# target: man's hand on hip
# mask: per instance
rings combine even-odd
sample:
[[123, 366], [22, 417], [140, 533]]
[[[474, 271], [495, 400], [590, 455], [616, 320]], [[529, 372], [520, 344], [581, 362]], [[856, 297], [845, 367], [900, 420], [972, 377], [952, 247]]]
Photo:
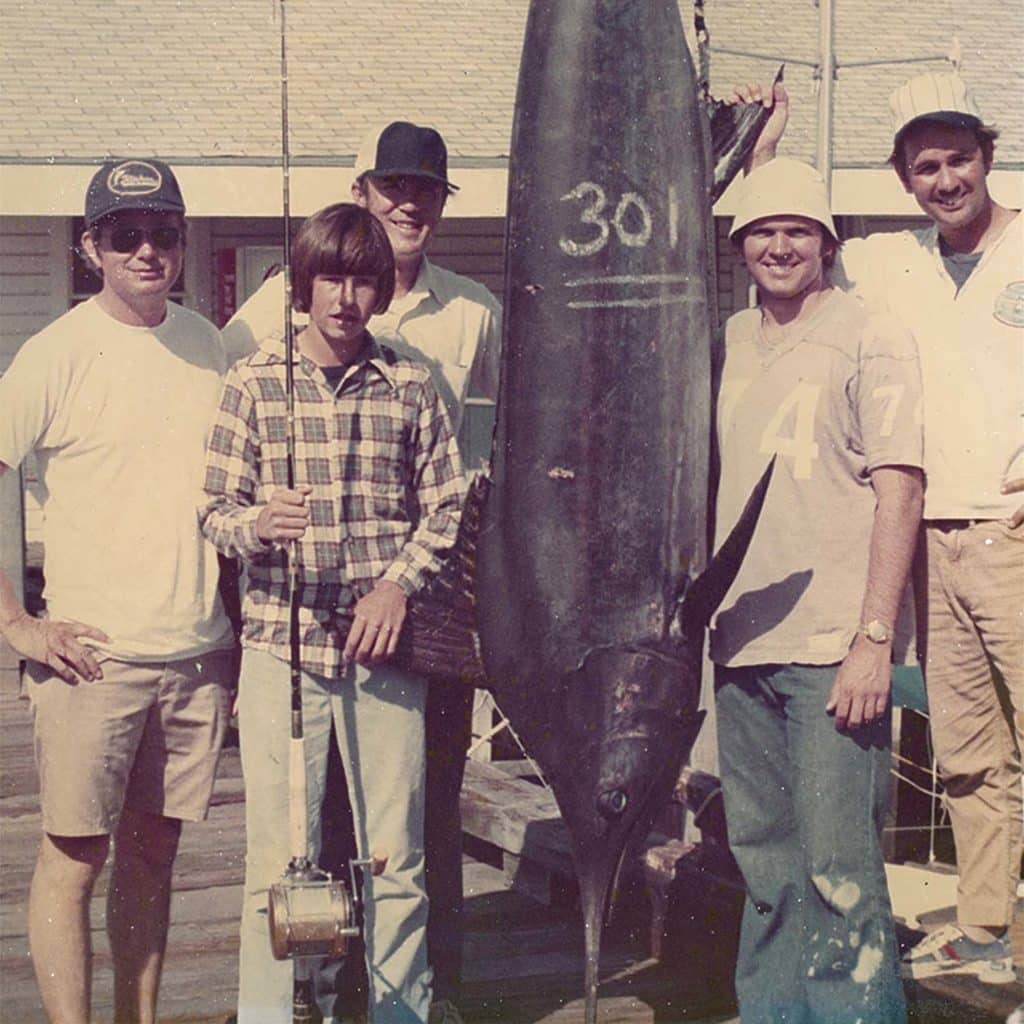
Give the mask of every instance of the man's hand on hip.
[[109, 637], [97, 628], [74, 620], [56, 621], [34, 618], [25, 611], [4, 623], [2, 632], [9, 645], [21, 656], [46, 665], [68, 683], [102, 680], [102, 671], [91, 649], [80, 641], [82, 637], [109, 643]]

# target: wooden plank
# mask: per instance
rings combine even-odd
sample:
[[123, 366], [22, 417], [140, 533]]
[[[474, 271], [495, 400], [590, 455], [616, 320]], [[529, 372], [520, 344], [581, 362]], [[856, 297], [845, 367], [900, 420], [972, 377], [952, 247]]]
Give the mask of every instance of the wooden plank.
[[9, 226], [5, 222], [4, 229], [0, 234], [0, 254], [5, 255], [39, 254], [45, 255], [50, 253], [50, 236], [45, 227], [40, 226], [46, 222], [36, 221], [31, 227], [27, 226], [31, 222], [23, 218], [22, 223], [26, 226], [19, 230]]
[[509, 777], [490, 763], [468, 761], [461, 800], [463, 828], [466, 833], [493, 844], [507, 853], [532, 860], [548, 868], [568, 874], [572, 871], [568, 835], [561, 820], [553, 795], [543, 787]]
[[[206, 920], [202, 923], [172, 923], [164, 967], [160, 1003], [160, 1022], [223, 1022], [227, 1014], [233, 1011], [237, 992], [237, 964], [238, 932], [237, 913], [227, 917]], [[3, 1021], [21, 1024], [44, 1024], [45, 1019], [36, 989], [27, 942], [4, 941], [0, 955], [0, 970], [4, 980]], [[113, 998], [109, 946], [103, 929], [94, 927], [92, 936], [94, 949], [93, 974], [94, 980], [93, 1003], [97, 1020], [109, 1019]]]
[[37, 252], [0, 253], [0, 275], [8, 278], [33, 275], [48, 276], [50, 272], [50, 253], [42, 246]]
[[524, 758], [517, 760], [504, 759], [491, 762], [492, 767], [496, 770], [501, 772], [509, 778], [526, 780], [533, 783], [537, 783], [537, 773], [532, 763]]

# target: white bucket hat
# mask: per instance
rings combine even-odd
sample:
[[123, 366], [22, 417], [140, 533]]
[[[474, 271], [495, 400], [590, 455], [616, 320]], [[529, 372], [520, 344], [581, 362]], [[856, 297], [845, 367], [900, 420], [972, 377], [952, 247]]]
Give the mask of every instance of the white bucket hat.
[[799, 216], [818, 221], [837, 242], [838, 238], [830, 207], [827, 189], [823, 178], [815, 168], [795, 159], [780, 157], [758, 167], [743, 181], [743, 187], [729, 234], [730, 239], [750, 223], [766, 217]]
[[932, 120], [960, 127], [975, 127], [982, 123], [981, 113], [962, 78], [956, 72], [938, 73], [933, 72], [917, 76], [907, 81], [892, 93], [889, 100], [894, 139], [899, 137], [911, 124], [919, 120]]

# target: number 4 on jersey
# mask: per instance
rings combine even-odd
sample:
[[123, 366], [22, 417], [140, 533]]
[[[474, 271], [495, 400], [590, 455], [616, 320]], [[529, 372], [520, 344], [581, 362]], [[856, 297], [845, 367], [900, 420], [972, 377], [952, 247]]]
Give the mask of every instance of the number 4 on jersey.
[[759, 449], [762, 454], [776, 453], [793, 459], [792, 473], [795, 479], [807, 479], [811, 477], [814, 459], [818, 457], [819, 447], [814, 438], [815, 414], [821, 390], [821, 385], [800, 381], [783, 401], [763, 432]]

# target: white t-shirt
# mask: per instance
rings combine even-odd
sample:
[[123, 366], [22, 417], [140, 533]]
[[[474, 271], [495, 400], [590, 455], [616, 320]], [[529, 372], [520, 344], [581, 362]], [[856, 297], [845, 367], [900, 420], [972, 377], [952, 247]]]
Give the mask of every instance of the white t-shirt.
[[924, 393], [925, 519], [998, 519], [1010, 516], [1021, 504], [1021, 494], [1000, 495], [1001, 483], [1024, 476], [1024, 217], [1018, 215], [988, 249], [959, 292], [943, 264], [935, 226], [915, 232], [881, 233], [848, 241], [843, 248], [840, 271], [845, 273], [845, 282], [874, 307], [888, 311], [914, 334], [920, 353]]
[[202, 498], [205, 437], [218, 403], [226, 360], [218, 330], [201, 316], [169, 302], [167, 318], [156, 328], [128, 326], [110, 318], [94, 299], [71, 310], [24, 344], [0, 382], [0, 461], [15, 468], [29, 452], [35, 452], [44, 491], [45, 595], [51, 617], [78, 620], [102, 629], [112, 640], [99, 646], [112, 657], [124, 661], [175, 660], [231, 645], [231, 631], [219, 598], [217, 554], [199, 531], [196, 509]]
[[716, 549], [728, 535], [771, 456], [777, 454], [774, 472], [752, 540], [736, 579], [715, 618], [711, 634], [711, 657], [716, 663], [736, 667], [759, 664], [835, 664], [846, 656], [860, 621], [876, 502], [870, 475], [876, 468], [895, 465], [921, 467], [922, 437], [916, 414], [920, 396], [920, 373], [913, 339], [892, 317], [870, 316], [857, 299], [834, 290], [803, 326], [778, 345], [768, 345], [761, 330], [761, 309], [745, 310], [732, 316], [726, 326], [725, 361], [718, 395], [717, 422], [721, 468], [716, 521]]
[[[446, 407], [454, 430], [458, 434], [468, 393], [494, 400], [497, 392], [501, 329], [501, 312], [499, 302], [486, 287], [471, 279], [435, 265], [424, 259], [413, 288], [404, 296], [394, 299], [386, 313], [371, 317], [367, 327], [377, 341], [395, 350], [398, 355], [429, 366], [435, 385]], [[246, 301], [223, 329], [224, 342], [233, 360], [249, 355], [268, 335], [284, 333], [284, 277], [279, 274], [268, 280]], [[305, 314], [295, 314], [295, 324], [304, 324], [308, 319]]]

